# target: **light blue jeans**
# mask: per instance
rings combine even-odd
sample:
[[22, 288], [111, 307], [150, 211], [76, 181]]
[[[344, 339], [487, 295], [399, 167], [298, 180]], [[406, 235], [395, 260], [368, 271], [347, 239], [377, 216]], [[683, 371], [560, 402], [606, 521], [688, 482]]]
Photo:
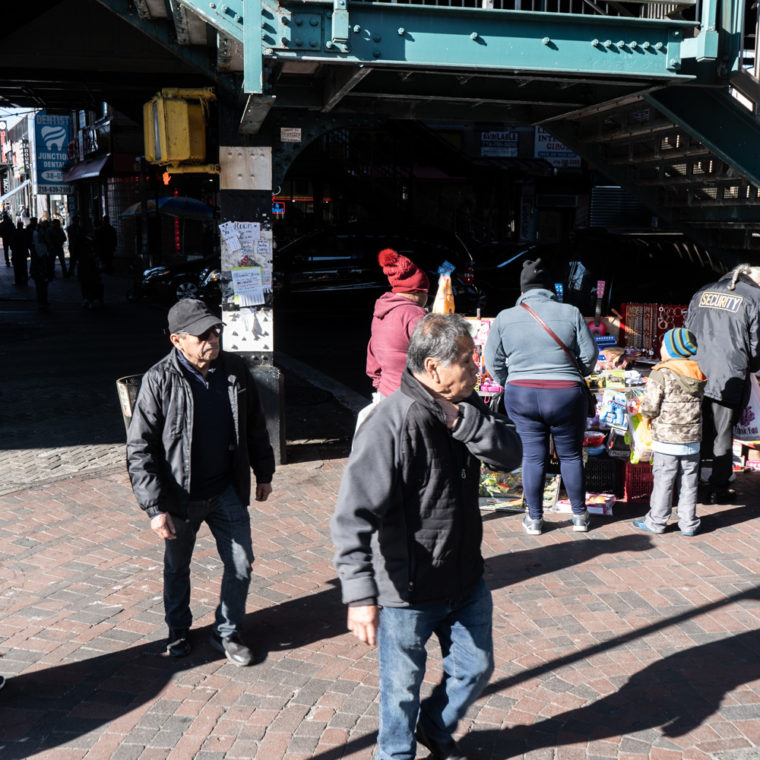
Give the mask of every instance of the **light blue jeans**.
[[188, 503], [188, 519], [172, 516], [177, 538], [165, 541], [164, 566], [164, 601], [166, 622], [170, 629], [177, 631], [189, 629], [192, 623], [190, 604], [190, 566], [197, 533], [202, 523], [207, 523], [216, 542], [218, 552], [224, 566], [219, 605], [216, 611], [215, 632], [222, 637], [227, 637], [238, 631], [243, 621], [252, 568], [253, 558], [249, 511], [240, 501], [234, 489], [231, 485], [220, 496]]
[[[490, 592], [482, 578], [475, 590], [464, 599], [423, 604], [410, 608], [383, 608], [380, 613], [378, 640], [380, 706], [377, 760], [414, 760], [416, 748], [414, 733], [418, 718], [431, 738], [443, 742], [450, 740], [458, 722], [486, 685], [493, 671], [492, 617], [493, 606]], [[433, 633], [438, 638], [441, 649], [444, 675], [430, 696], [420, 704], [420, 689], [425, 672], [426, 656], [425, 645]]]

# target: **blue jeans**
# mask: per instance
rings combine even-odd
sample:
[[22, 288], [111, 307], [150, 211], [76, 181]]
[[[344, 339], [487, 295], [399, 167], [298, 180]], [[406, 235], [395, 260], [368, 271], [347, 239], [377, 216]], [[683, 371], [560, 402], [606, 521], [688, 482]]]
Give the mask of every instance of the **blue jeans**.
[[[450, 739], [458, 722], [487, 684], [493, 669], [492, 616], [493, 605], [490, 592], [482, 578], [474, 591], [464, 599], [423, 604], [410, 608], [383, 608], [380, 613], [378, 648], [380, 691], [379, 727], [377, 760], [414, 760], [416, 747], [414, 732], [418, 718], [431, 738], [444, 742]], [[425, 645], [433, 633], [438, 637], [442, 653], [443, 679], [420, 705], [420, 688], [425, 673], [426, 653]]]
[[164, 602], [166, 623], [172, 630], [188, 630], [193, 622], [190, 607], [190, 564], [198, 530], [203, 522], [207, 523], [215, 539], [220, 557], [224, 566], [219, 606], [217, 608], [214, 629], [219, 636], [226, 637], [238, 631], [242, 623], [251, 576], [253, 557], [249, 514], [231, 485], [219, 496], [189, 503], [187, 520], [172, 515], [177, 538], [165, 541], [164, 566]]
[[504, 401], [507, 413], [514, 423], [521, 439], [523, 450], [522, 479], [525, 498], [531, 519], [540, 519], [543, 514], [543, 495], [546, 463], [549, 451], [549, 434], [551, 433], [560, 465], [562, 480], [574, 514], [582, 514], [585, 510], [585, 476], [582, 458], [583, 435], [585, 430], [587, 404], [584, 390], [580, 385], [570, 388], [534, 388], [508, 384], [505, 390]]

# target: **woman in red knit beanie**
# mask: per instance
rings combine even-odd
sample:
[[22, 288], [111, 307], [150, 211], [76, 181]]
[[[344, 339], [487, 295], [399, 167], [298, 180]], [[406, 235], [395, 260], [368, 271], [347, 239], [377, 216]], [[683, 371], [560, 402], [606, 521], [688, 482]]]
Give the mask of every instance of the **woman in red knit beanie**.
[[378, 261], [389, 281], [391, 292], [384, 293], [376, 302], [371, 325], [371, 337], [368, 345], [366, 369], [374, 387], [373, 404], [360, 412], [357, 422], [357, 428], [373, 405], [399, 388], [402, 375], [406, 365], [406, 354], [411, 334], [418, 321], [424, 317], [430, 284], [427, 275], [408, 258], [389, 248], [381, 251], [378, 256]]

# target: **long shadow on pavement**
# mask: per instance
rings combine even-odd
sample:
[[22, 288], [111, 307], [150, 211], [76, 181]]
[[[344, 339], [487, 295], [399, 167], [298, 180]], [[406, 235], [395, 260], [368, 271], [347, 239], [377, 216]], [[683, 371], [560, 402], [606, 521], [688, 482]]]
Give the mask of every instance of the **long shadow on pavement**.
[[[528, 726], [520, 725], [504, 731], [475, 731], [463, 739], [462, 747], [474, 757], [502, 760], [536, 750], [623, 736], [620, 751], [648, 755], [652, 744], [664, 750], [679, 750], [678, 745], [667, 741], [667, 737], [680, 737], [697, 728], [719, 708], [726, 694], [743, 684], [760, 678], [760, 631], [749, 631], [744, 633], [675, 653], [638, 671], [617, 691], [587, 706], [567, 711]], [[760, 706], [736, 707], [742, 711], [742, 717], [749, 721], [760, 720]]]
[[[27, 673], [10, 679], [0, 697], [0, 756], [13, 760], [58, 747], [84, 734], [104, 728], [110, 722], [157, 697], [176, 674], [221, 658], [204, 642], [210, 634], [209, 626], [192, 631], [196, 647], [191, 657], [176, 661], [159, 655], [162, 646], [154, 642]], [[345, 613], [336, 584], [309, 597], [297, 598], [247, 615], [246, 628], [258, 642], [257, 661], [266, 660], [266, 652], [294, 649], [345, 633]], [[612, 551], [643, 551], [652, 544], [645, 534], [608, 539], [590, 539], [500, 555], [488, 560], [488, 582], [495, 590], [512, 584], [525, 577], [558, 571]], [[618, 646], [726, 605], [760, 597], [757, 588], [681, 614], [491, 684], [486, 693], [500, 692], [518, 683]], [[671, 688], [672, 714], [679, 694], [702, 689], [702, 671], [690, 681], [688, 662], [697, 672], [700, 660], [688, 657], [690, 651], [717, 657], [724, 649], [713, 652], [702, 647], [673, 656], [679, 681], [670, 683], [663, 674], [671, 671], [670, 659], [647, 667]], [[710, 660], [720, 667], [705, 710], [714, 710], [715, 696], [741, 682], [757, 678], [757, 663], [744, 662], [742, 651], [751, 651], [751, 635], [736, 637], [740, 654], [735, 668], [718, 659]], [[320, 760], [335, 760], [376, 741], [371, 733], [316, 756]], [[592, 706], [578, 711], [580, 721], [598, 722]], [[554, 717], [543, 726], [551, 734], [567, 730]], [[620, 704], [609, 697], [600, 701], [603, 711], [621, 710]], [[511, 733], [515, 743], [525, 744], [533, 733]], [[476, 740], [478, 745], [493, 741], [495, 746], [502, 746], [504, 736]], [[628, 689], [642, 690], [645, 681], [632, 678]], [[620, 725], [610, 725], [616, 736], [623, 732]], [[652, 719], [661, 713], [652, 708]]]

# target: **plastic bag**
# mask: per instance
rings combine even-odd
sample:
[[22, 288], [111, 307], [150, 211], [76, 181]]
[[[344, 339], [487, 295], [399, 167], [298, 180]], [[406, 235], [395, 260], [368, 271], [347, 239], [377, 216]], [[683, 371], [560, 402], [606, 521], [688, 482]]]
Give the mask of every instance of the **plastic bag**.
[[444, 261], [438, 270], [439, 276], [438, 288], [431, 311], [434, 313], [447, 314], [455, 312], [455, 308], [453, 292], [451, 281], [451, 273], [455, 267], [449, 261]]
[[733, 437], [738, 440], [752, 443], [760, 441], [760, 384], [756, 375], [750, 375], [750, 395], [748, 403], [743, 410], [739, 419], [734, 428]]

